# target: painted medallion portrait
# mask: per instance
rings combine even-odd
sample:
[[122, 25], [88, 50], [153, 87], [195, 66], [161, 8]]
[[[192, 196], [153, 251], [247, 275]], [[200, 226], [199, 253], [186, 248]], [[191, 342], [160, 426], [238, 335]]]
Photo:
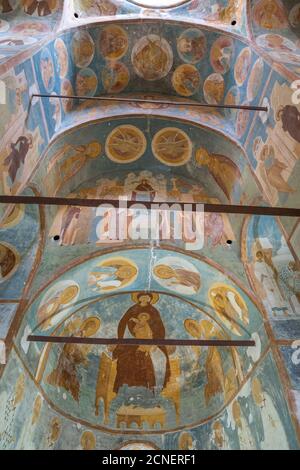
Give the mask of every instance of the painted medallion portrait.
[[145, 152], [147, 143], [146, 139], [142, 131], [137, 127], [130, 125], [121, 125], [112, 130], [106, 140], [105, 149], [107, 157], [116, 163], [127, 163], [132, 162], [140, 158]]
[[41, 330], [46, 330], [54, 326], [66, 316], [69, 311], [69, 307], [77, 301], [80, 290], [79, 284], [71, 280], [64, 280], [66, 281], [61, 281], [52, 286], [46, 293], [42, 299], [36, 313], [38, 323]]
[[102, 292], [107, 292], [129, 286], [136, 280], [138, 273], [138, 268], [134, 262], [126, 258], [120, 257], [113, 257], [105, 260], [101, 262], [89, 273], [88, 284], [94, 290]]
[[152, 141], [152, 150], [155, 157], [160, 161], [165, 164], [169, 166], [180, 166], [184, 164], [191, 158], [192, 150], [192, 143], [190, 139], [186, 133], [178, 128], [168, 127], [162, 129], [155, 134]]
[[79, 31], [74, 34], [72, 40], [71, 47], [72, 51], [72, 55], [74, 62], [77, 67], [82, 68], [88, 67], [92, 60], [94, 56], [95, 51], [95, 47], [93, 39], [87, 31]]
[[229, 37], [225, 36], [220, 36], [213, 44], [211, 48], [210, 55], [210, 61], [213, 68], [217, 73], [225, 74], [230, 68], [233, 54], [234, 52], [234, 46], [233, 39]]
[[56, 39], [54, 43], [54, 47], [56, 52], [57, 62], [59, 77], [62, 78], [66, 77], [68, 70], [68, 53], [67, 48], [63, 40], [59, 38], [57, 39]]
[[206, 79], [204, 83], [203, 90], [205, 101], [209, 104], [219, 104], [223, 101], [225, 88], [225, 84], [224, 79], [222, 75], [218, 73], [210, 74]]
[[[234, 86], [229, 89], [229, 90], [226, 95], [224, 102], [224, 104], [229, 105], [238, 105], [240, 102], [240, 91], [238, 87]], [[226, 109], [225, 110], [225, 116], [229, 119], [235, 120], [237, 115], [237, 110], [228, 108]]]
[[208, 294], [209, 300], [217, 315], [224, 325], [237, 336], [241, 336], [247, 332], [246, 325], [249, 325], [249, 314], [247, 306], [241, 295], [235, 288], [225, 284], [218, 283], [211, 287]]
[[53, 60], [50, 52], [49, 49], [45, 48], [42, 51], [40, 58], [40, 69], [43, 82], [45, 88], [47, 92], [52, 92], [55, 82], [55, 76]]
[[172, 48], [166, 40], [160, 36], [151, 33], [150, 35], [144, 36], [136, 42], [132, 50], [131, 58], [132, 64], [137, 75], [145, 80], [152, 81], [158, 80], [166, 76], [169, 72], [173, 63], [173, 55]]
[[111, 61], [110, 60], [102, 71], [102, 82], [105, 89], [108, 93], [119, 93], [125, 89], [129, 82], [130, 76], [129, 71], [125, 64], [119, 62]]
[[76, 91], [77, 95], [82, 96], [94, 96], [95, 93], [97, 89], [98, 84], [98, 80], [96, 75], [94, 71], [92, 69], [88, 68], [84, 68], [79, 71], [76, 77]]
[[201, 280], [199, 272], [193, 264], [183, 258], [167, 256], [158, 261], [153, 268], [153, 277], [160, 285], [174, 292], [189, 295], [194, 295], [200, 290], [201, 284]]
[[257, 96], [262, 83], [263, 74], [264, 68], [264, 64], [263, 60], [261, 58], [257, 59], [250, 73], [250, 74], [247, 86], [247, 100], [250, 102], [254, 100]]
[[194, 95], [199, 89], [201, 82], [201, 78], [199, 73], [197, 69], [194, 65], [187, 64], [183, 64], [177, 67], [172, 76], [172, 83], [173, 87], [178, 94], [182, 96], [188, 97]]
[[13, 275], [17, 269], [20, 261], [20, 256], [16, 249], [9, 244], [1, 241], [0, 244], [0, 283], [5, 281]]
[[126, 54], [128, 47], [128, 37], [126, 31], [122, 28], [116, 25], [110, 25], [103, 28], [100, 34], [99, 41], [99, 45], [100, 51], [104, 58], [108, 60], [118, 60]]
[[260, 0], [254, 5], [253, 12], [254, 21], [262, 28], [269, 29], [285, 29], [288, 25], [286, 9], [285, 10], [284, 2], [280, 0]]
[[205, 36], [203, 32], [195, 28], [191, 28], [186, 30], [181, 34], [177, 40], [177, 50], [180, 57], [183, 61], [188, 63], [195, 64], [202, 60], [206, 52], [206, 40]]
[[242, 86], [246, 79], [247, 79], [251, 64], [251, 52], [250, 48], [244, 48], [239, 54], [236, 60], [235, 66], [234, 69], [234, 74], [235, 80], [238, 86]]
[[[62, 80], [61, 85], [61, 95], [70, 96], [74, 96], [74, 91], [71, 82], [67, 79], [66, 78]], [[73, 98], [63, 98], [61, 101], [64, 112], [67, 113], [71, 111], [73, 107]]]

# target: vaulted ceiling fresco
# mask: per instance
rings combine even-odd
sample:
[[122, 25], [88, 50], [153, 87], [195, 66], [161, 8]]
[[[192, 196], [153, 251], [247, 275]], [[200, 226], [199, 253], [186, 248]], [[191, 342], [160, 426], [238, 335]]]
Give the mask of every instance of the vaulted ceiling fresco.
[[[212, 212], [203, 214], [204, 238], [200, 241], [193, 231], [185, 233], [180, 215], [157, 219], [155, 235], [147, 231], [149, 213], [126, 213], [118, 227], [119, 239], [112, 239], [110, 228], [113, 218], [109, 207], [101, 211], [97, 207], [0, 204], [0, 449], [299, 449], [300, 435], [300, 287], [300, 227], [298, 218]], [[269, 0], [186, 0], [56, 0], [1, 0], [0, 9], [0, 194], [110, 200], [120, 197], [137, 202], [203, 203], [299, 208], [300, 107], [299, 102], [300, 57], [299, 27], [300, 2]], [[255, 347], [110, 345], [28, 342], [28, 334], [96, 338], [255, 340]], [[225, 108], [229, 105], [267, 107], [265, 111]], [[88, 100], [99, 96], [115, 100]]]

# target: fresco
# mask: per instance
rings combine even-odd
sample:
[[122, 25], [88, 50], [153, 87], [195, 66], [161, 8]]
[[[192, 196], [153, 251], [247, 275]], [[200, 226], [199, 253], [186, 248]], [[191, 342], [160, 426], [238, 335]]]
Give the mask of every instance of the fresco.
[[[268, 341], [260, 314], [250, 299], [214, 268], [198, 260], [164, 250], [156, 250], [153, 254], [155, 262], [149, 274], [149, 263], [140, 262], [150, 256], [148, 250], [129, 250], [122, 253], [122, 259], [110, 254], [93, 259], [68, 271], [38, 296], [30, 308], [19, 334], [18, 341], [21, 356], [49, 398], [68, 414], [79, 417], [78, 412], [88, 422], [107, 428], [127, 429], [171, 429], [180, 424], [191, 424], [213, 414], [232, 398], [268, 346]], [[149, 338], [174, 337], [187, 338], [191, 337], [202, 338], [248, 337], [255, 333], [257, 339], [256, 350], [239, 351], [236, 347], [227, 351], [217, 347], [200, 348], [167, 348], [161, 347], [152, 349], [136, 346], [99, 347], [70, 345], [52, 347], [27, 343], [26, 337], [29, 331], [47, 330], [48, 334], [90, 336]], [[190, 402], [203, 403], [197, 415]], [[148, 291], [135, 290], [146, 283], [147, 278], [149, 283]], [[88, 375], [90, 385], [85, 385]], [[221, 299], [213, 297], [215, 292]], [[234, 367], [239, 371], [235, 376]], [[102, 382], [105, 375], [107, 382]]]
[[13, 57], [17, 54], [21, 53], [27, 50], [33, 45], [45, 39], [51, 31], [56, 29], [61, 16], [61, 11], [63, 2], [60, 0], [26, 0], [22, 1], [16, 0], [2, 0], [0, 7], [0, 64]]
[[[267, 354], [265, 361], [257, 368], [254, 375], [243, 387], [230, 407], [209, 422], [183, 431], [168, 433], [165, 436], [148, 431], [142, 438], [134, 429], [130, 435], [122, 436], [112, 434], [74, 422], [70, 418], [62, 416], [52, 409], [37, 389], [31, 378], [26, 372], [17, 354], [13, 352], [12, 356], [17, 366], [6, 368], [1, 388], [1, 410], [6, 410], [5, 419], [1, 421], [1, 449], [34, 449], [38, 447], [42, 449], [114, 449], [175, 449], [188, 450], [205, 448], [222, 450], [231, 449], [267, 449], [271, 448], [286, 449], [296, 449], [297, 444], [293, 435], [294, 431], [287, 409], [278, 376], [275, 372], [275, 365], [271, 353]], [[16, 383], [15, 388], [3, 388], [3, 383]], [[270, 415], [275, 418], [270, 422]], [[29, 414], [28, 409], [33, 410]]]
[[[210, 130], [189, 126], [183, 122], [175, 121], [172, 127], [166, 125], [167, 120], [152, 118], [152, 119], [134, 118], [131, 123], [127, 118], [127, 124], [122, 124], [122, 119], [101, 123], [97, 126], [92, 124], [84, 130], [84, 141], [80, 137], [80, 133], [70, 134], [60, 143], [58, 139], [44, 158], [44, 164], [40, 166], [35, 178], [36, 183], [44, 188], [44, 194], [57, 194], [63, 187], [64, 195], [68, 190], [68, 186], [71, 181], [74, 189], [74, 181], [82, 181], [81, 173], [88, 179], [87, 172], [94, 176], [98, 173], [109, 173], [112, 167], [112, 163], [122, 165], [122, 171], [126, 164], [133, 173], [144, 168], [145, 162], [164, 174], [170, 168], [179, 167], [181, 176], [192, 177], [195, 182], [199, 181], [203, 184], [208, 195], [223, 200], [239, 203], [245, 203], [246, 198], [251, 199], [258, 193], [256, 182], [252, 180], [251, 172], [245, 157], [239, 147], [232, 142], [226, 140], [220, 135], [217, 140], [210, 138], [213, 134]], [[248, 182], [248, 196], [241, 189], [241, 181], [244, 177]], [[218, 192], [210, 193], [209, 184], [219, 187]], [[208, 142], [206, 148], [202, 146], [203, 139]], [[74, 145], [77, 140], [78, 144]]]
[[217, 1], [213, 0], [206, 1], [200, 0], [127, 0], [123, 1], [119, 0], [105, 0], [100, 2], [99, 0], [70, 0], [70, 8], [77, 13], [78, 17], [83, 19], [97, 16], [104, 17], [117, 17], [121, 18], [127, 15], [136, 16], [162, 16], [176, 19], [179, 17], [189, 21], [197, 20], [207, 24], [219, 26], [227, 30], [235, 32], [237, 29], [240, 33], [245, 34], [245, 20], [244, 16], [245, 10], [244, 3], [240, 0], [221, 0]]
[[293, 1], [269, 0], [261, 0], [257, 2], [251, 1], [251, 23], [252, 33], [256, 40], [257, 45], [265, 50], [271, 59], [278, 62], [283, 63], [286, 68], [294, 72], [299, 76], [299, 66], [300, 62], [299, 47], [299, 10], [300, 6], [298, 2]]
[[299, 271], [298, 260], [295, 259], [288, 246], [274, 218], [270, 218], [267, 223], [264, 217], [255, 216], [247, 223], [247, 243], [245, 256], [245, 260], [249, 275], [253, 284], [255, 285], [255, 290], [259, 292], [267, 311], [276, 336], [280, 338], [296, 338], [299, 334], [299, 317], [300, 313], [299, 296]]
[[[182, 449], [299, 449], [300, 397], [299, 380], [299, 221], [294, 218], [205, 213], [203, 247], [195, 232], [184, 233], [183, 225], [188, 217], [160, 217], [154, 236], [146, 238], [147, 215], [128, 212], [118, 227], [118, 237], [111, 238], [112, 211], [75, 206], [0, 205], [0, 449]], [[173, 202], [298, 207], [299, 145], [299, 105], [294, 93], [299, 71], [299, 4], [293, 1], [175, 0], [92, 0], [3, 0], [0, 9], [0, 193], [107, 199], [126, 198], [139, 202]], [[30, 333], [102, 338], [254, 339], [254, 347], [186, 347], [118, 346], [31, 343], [26, 338]], [[192, 106], [196, 104], [267, 106], [267, 112]], [[98, 96], [138, 99], [134, 101], [91, 101]], [[32, 99], [37, 92], [47, 96]], [[142, 236], [135, 239], [136, 226]]]

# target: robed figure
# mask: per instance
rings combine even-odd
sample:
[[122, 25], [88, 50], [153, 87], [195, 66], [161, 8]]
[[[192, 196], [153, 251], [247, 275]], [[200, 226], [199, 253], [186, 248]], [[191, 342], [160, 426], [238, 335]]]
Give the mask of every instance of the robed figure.
[[[165, 346], [131, 345], [117, 345], [113, 351], [113, 359], [117, 361], [116, 376], [113, 390], [116, 394], [123, 385], [143, 387], [153, 391], [160, 391], [166, 386], [170, 378], [170, 365], [168, 353]], [[132, 337], [142, 339], [165, 339], [165, 329], [159, 312], [153, 305], [154, 298], [153, 294], [143, 293], [139, 293], [136, 298], [138, 302], [128, 309], [121, 319], [118, 326], [118, 338], [124, 338], [127, 329]]]

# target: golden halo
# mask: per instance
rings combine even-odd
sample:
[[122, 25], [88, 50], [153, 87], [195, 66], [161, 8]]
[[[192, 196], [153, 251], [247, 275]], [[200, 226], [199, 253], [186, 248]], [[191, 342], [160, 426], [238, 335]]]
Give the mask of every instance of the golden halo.
[[156, 303], [159, 299], [159, 294], [157, 293], [148, 292], [138, 291], [140, 292], [136, 292], [132, 293], [131, 297], [133, 302], [138, 303], [138, 297], [141, 295], [147, 295], [152, 298], [151, 299], [150, 304], [152, 305]]
[[64, 305], [70, 303], [75, 297], [78, 293], [79, 291], [79, 287], [76, 285], [71, 285], [67, 287], [61, 292], [59, 302]]
[[191, 319], [186, 319], [184, 322], [184, 326], [186, 330], [191, 336], [195, 338], [200, 339], [202, 335], [202, 331], [200, 323], [195, 320]]
[[[240, 293], [233, 287], [229, 285], [221, 283], [215, 283], [210, 287], [208, 295], [211, 302], [215, 301], [214, 300], [215, 295], [218, 293], [224, 294], [224, 290], [234, 292], [232, 293], [236, 294], [244, 308], [248, 311], [248, 307]], [[213, 292], [216, 291], [218, 292]]]
[[128, 47], [128, 36], [126, 32], [122, 27], [115, 25], [110, 25], [103, 28], [100, 34], [99, 41], [99, 48], [102, 55], [105, 59], [110, 60], [115, 60], [119, 59], [125, 55], [127, 51]]
[[96, 445], [96, 438], [93, 432], [91, 431], [84, 431], [81, 436], [80, 442], [83, 449], [90, 450], [91, 450], [95, 449]]
[[86, 330], [86, 337], [89, 337], [93, 335], [99, 330], [101, 323], [100, 319], [97, 317], [89, 317], [83, 321], [80, 327], [81, 332], [82, 331], [87, 327], [85, 326], [89, 325]]
[[166, 127], [157, 132], [154, 137], [152, 141], [152, 150], [155, 157], [160, 161], [165, 164], [169, 166], [180, 166], [184, 164], [191, 158], [192, 152], [192, 143], [190, 139], [186, 133], [182, 130], [178, 128], [172, 127]]
[[201, 77], [199, 72], [195, 66], [190, 64], [182, 64], [177, 67], [174, 72], [171, 79], [172, 85], [174, 89], [179, 95], [187, 97], [194, 95], [199, 89], [201, 84]]
[[134, 125], [120, 125], [113, 129], [107, 137], [105, 147], [105, 152], [109, 159], [115, 162], [125, 164], [138, 160], [144, 153], [147, 145], [147, 141], [142, 131]]

